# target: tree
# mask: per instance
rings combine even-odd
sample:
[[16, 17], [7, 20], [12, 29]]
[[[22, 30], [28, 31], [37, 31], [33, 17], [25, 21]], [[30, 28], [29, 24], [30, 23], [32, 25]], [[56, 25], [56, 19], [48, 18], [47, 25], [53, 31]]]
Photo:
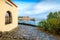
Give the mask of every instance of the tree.
[[47, 20], [51, 18], [53, 18], [53, 13], [51, 11], [47, 17]]

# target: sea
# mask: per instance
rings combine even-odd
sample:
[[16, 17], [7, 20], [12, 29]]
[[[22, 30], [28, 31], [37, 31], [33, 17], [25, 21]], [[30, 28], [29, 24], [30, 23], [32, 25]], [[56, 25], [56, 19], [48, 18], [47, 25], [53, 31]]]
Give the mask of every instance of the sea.
[[35, 25], [39, 25], [38, 24], [42, 19], [38, 20], [34, 20], [36, 21], [29, 20], [29, 21], [24, 20], [20, 20], [17, 22], [22, 23], [23, 23]]

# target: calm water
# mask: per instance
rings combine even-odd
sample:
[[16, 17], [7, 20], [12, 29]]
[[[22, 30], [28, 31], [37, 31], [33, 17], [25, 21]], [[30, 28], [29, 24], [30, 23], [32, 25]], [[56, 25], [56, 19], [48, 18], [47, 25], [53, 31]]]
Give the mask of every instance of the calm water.
[[38, 25], [39, 21], [40, 20], [34, 21], [30, 21], [32, 20], [26, 21], [19, 21], [21, 20], [17, 21], [20, 23], [25, 23], [29, 24]]

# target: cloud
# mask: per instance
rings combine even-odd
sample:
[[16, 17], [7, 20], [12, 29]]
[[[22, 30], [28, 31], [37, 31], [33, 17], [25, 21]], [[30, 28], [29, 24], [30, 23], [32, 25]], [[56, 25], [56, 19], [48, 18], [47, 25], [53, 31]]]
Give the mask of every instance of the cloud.
[[58, 4], [51, 3], [41, 2], [43, 3], [39, 3], [34, 6], [35, 11], [34, 9], [35, 13], [40, 13], [45, 12], [49, 10], [53, 11], [54, 10], [60, 10], [60, 5]]
[[[31, 16], [31, 14], [33, 18], [33, 15], [35, 18], [38, 14], [39, 16], [40, 15], [41, 18], [45, 17], [45, 19], [47, 14], [44, 14], [49, 12], [52, 11], [56, 11], [60, 10], [60, 4], [57, 0], [57, 3], [56, 1], [52, 1], [52, 2], [49, 0], [45, 0], [47, 1], [43, 1], [38, 3], [32, 3], [28, 2], [30, 3], [24, 2], [20, 2], [16, 1], [18, 2], [14, 1], [14, 2], [17, 6], [18, 4], [18, 12], [19, 14], [17, 15], [22, 16]], [[36, 15], [36, 16], [34, 16], [34, 15]], [[42, 14], [43, 14], [43, 15], [42, 16]]]
[[29, 3], [23, 2], [19, 2], [17, 3], [18, 7], [18, 11], [21, 16], [21, 14], [24, 15], [29, 15], [33, 13], [33, 8], [35, 4], [36, 3]]

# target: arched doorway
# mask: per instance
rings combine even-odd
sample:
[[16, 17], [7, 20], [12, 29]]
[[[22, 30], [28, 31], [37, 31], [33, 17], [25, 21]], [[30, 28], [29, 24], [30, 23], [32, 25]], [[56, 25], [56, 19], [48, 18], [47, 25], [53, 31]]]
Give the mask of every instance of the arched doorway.
[[12, 16], [10, 11], [7, 11], [6, 13], [5, 20], [5, 24], [9, 24], [12, 23]]

